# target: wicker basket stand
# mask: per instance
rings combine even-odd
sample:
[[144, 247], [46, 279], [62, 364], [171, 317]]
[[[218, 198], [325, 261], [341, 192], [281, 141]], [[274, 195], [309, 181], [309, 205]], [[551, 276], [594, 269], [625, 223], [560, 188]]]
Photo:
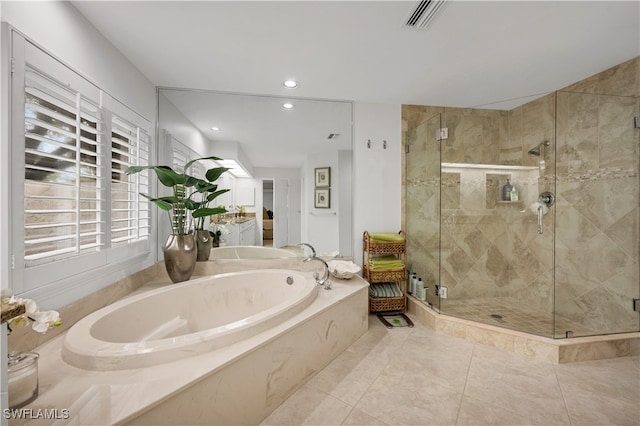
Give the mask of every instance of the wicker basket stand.
[[[364, 231], [363, 238], [363, 278], [370, 283], [393, 282], [397, 283], [402, 293], [402, 297], [389, 297], [369, 298], [369, 310], [374, 313], [383, 312], [404, 312], [406, 309], [406, 275], [405, 268], [394, 270], [372, 270], [369, 266], [369, 260], [371, 256], [380, 255], [394, 255], [406, 265], [406, 240], [399, 242], [386, 242], [372, 241], [368, 231]], [[400, 236], [406, 237], [404, 231], [399, 231]]]

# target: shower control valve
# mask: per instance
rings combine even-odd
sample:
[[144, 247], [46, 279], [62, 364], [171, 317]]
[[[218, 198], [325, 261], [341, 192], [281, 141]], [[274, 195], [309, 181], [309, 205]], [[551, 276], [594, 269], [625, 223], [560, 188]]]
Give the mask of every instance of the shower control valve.
[[538, 202], [545, 205], [546, 207], [550, 207], [554, 204], [555, 200], [555, 196], [550, 192], [542, 192], [539, 197]]

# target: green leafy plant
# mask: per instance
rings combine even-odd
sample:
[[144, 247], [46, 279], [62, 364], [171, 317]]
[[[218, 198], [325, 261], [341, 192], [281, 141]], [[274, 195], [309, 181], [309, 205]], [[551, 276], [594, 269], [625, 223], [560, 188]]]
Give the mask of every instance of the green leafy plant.
[[200, 179], [187, 174], [190, 167], [197, 161], [210, 160], [222, 160], [215, 156], [193, 159], [184, 165], [184, 173], [180, 173], [167, 166], [133, 166], [126, 169], [126, 174], [138, 173], [144, 170], [153, 170], [161, 184], [166, 187], [172, 188], [173, 194], [154, 198], [147, 194], [141, 193], [141, 195], [147, 198], [162, 210], [167, 211], [169, 216], [173, 234], [180, 235], [186, 235], [192, 229], [204, 229], [204, 217], [227, 212], [224, 207], [209, 207], [209, 203], [219, 196], [229, 191], [229, 189], [219, 189], [215, 183], [228, 168], [218, 167], [208, 169], [205, 174], [205, 179]]

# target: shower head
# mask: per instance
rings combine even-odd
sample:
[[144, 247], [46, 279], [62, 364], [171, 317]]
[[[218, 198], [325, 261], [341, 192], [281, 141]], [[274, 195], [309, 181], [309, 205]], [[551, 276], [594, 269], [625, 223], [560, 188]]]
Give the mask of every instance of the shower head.
[[550, 141], [546, 140], [545, 141], [539, 144], [533, 148], [528, 151], [528, 154], [532, 156], [539, 157], [541, 156], [541, 147], [547, 147], [550, 145]]

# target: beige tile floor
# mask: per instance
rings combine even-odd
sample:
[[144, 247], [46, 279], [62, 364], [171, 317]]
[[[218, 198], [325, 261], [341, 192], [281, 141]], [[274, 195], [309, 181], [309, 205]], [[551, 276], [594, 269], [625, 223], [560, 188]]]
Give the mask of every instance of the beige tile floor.
[[418, 324], [413, 328], [395, 328], [388, 330], [373, 316], [369, 317], [369, 331], [330, 364], [311, 379], [263, 421], [263, 425], [570, 425], [640, 425], [640, 356], [556, 365], [439, 334]]

